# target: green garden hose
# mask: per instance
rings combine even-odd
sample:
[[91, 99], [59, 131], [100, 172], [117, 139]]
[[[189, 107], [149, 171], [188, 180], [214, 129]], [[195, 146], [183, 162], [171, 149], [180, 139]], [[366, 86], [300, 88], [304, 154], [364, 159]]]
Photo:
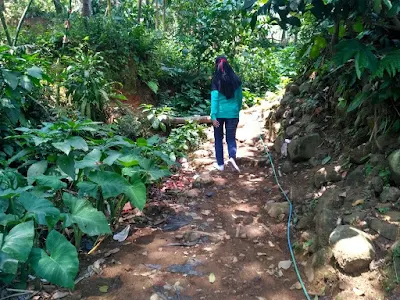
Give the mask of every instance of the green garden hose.
[[268, 157], [271, 164], [275, 180], [281, 192], [289, 204], [289, 214], [287, 230], [287, 238], [288, 246], [290, 253], [291, 257], [298, 280], [301, 285], [304, 294], [307, 300], [311, 300], [311, 299], [307, 291], [298, 268], [297, 264], [293, 250], [290, 237], [290, 230], [293, 210], [293, 206], [292, 203], [284, 190], [280, 184], [279, 181], [273, 161], [273, 159], [268, 149], [263, 140], [261, 134], [260, 136], [260, 140]]

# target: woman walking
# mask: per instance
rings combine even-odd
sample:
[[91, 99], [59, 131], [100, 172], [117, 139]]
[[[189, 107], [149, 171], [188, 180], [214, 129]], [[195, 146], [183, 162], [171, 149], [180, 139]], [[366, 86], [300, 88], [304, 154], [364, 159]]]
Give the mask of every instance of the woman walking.
[[223, 142], [224, 132], [224, 128], [225, 126], [226, 141], [228, 146], [229, 160], [228, 162], [240, 173], [240, 170], [236, 163], [236, 154], [237, 150], [236, 137], [236, 132], [239, 120], [239, 115], [242, 105], [242, 83], [240, 79], [235, 73], [229, 64], [225, 56], [220, 56], [216, 58], [215, 67], [215, 72], [212, 80], [211, 97], [211, 118], [214, 126], [215, 152], [217, 162], [214, 167], [223, 172], [224, 168]]

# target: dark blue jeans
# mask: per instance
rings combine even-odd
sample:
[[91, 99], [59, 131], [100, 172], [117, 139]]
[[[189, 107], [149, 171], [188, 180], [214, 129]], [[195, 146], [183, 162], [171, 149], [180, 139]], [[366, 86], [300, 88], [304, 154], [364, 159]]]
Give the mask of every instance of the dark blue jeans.
[[236, 158], [237, 147], [236, 140], [236, 132], [239, 121], [239, 118], [218, 118], [217, 120], [220, 124], [219, 128], [214, 127], [215, 149], [215, 153], [218, 165], [224, 165], [223, 145], [224, 129], [225, 125], [226, 136], [226, 140], [228, 147], [229, 158], [237, 159]]

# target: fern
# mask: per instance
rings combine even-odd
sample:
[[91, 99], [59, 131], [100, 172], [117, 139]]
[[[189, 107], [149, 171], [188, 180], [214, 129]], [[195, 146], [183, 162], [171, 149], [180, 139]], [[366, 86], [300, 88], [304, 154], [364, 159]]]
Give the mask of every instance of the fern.
[[379, 65], [377, 70], [374, 75], [377, 77], [381, 78], [383, 77], [385, 72], [387, 72], [391, 77], [395, 77], [398, 72], [400, 72], [400, 50], [395, 50], [390, 52], [384, 57], [382, 59], [379, 63]]

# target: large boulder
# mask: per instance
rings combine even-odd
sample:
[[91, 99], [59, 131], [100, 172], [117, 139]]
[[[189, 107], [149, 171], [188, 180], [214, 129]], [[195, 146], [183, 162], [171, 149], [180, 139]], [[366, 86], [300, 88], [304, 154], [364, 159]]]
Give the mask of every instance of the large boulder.
[[375, 257], [375, 250], [369, 236], [364, 232], [348, 225], [340, 225], [331, 234], [329, 238], [329, 242], [332, 248], [333, 254], [340, 267], [347, 273], [353, 274], [361, 272], [368, 269], [371, 262]]
[[300, 128], [299, 127], [295, 125], [290, 125], [292, 126], [287, 127], [286, 132], [287, 137], [291, 138], [298, 134], [300, 130]]
[[269, 203], [267, 206], [267, 211], [270, 217], [275, 218], [276, 218], [281, 215], [286, 215], [286, 217], [289, 213], [289, 203], [287, 202], [281, 202], [279, 203]]
[[361, 145], [360, 145], [353, 149], [350, 153], [350, 161], [351, 163], [360, 164], [358, 165], [363, 164], [367, 162], [369, 158], [369, 154], [370, 154], [372, 150], [372, 146], [371, 143], [365, 143]]
[[319, 134], [312, 134], [296, 139], [292, 140], [288, 147], [288, 151], [290, 158], [293, 162], [298, 162], [307, 161], [315, 156], [317, 147], [323, 142]]
[[389, 155], [388, 160], [391, 173], [391, 179], [398, 185], [400, 185], [400, 150], [396, 150]]

